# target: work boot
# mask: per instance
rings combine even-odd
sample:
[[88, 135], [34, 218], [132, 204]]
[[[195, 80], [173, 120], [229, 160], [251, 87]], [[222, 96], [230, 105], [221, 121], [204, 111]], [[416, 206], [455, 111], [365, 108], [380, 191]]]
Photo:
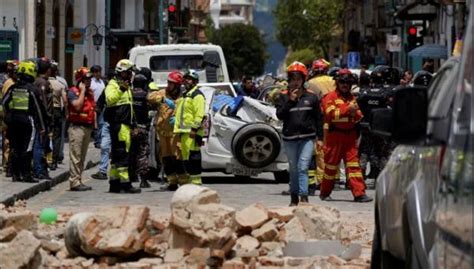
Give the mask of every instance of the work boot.
[[308, 186], [308, 195], [311, 196], [315, 196], [315, 193], [319, 186], [316, 184], [312, 184]]
[[332, 197], [328, 196], [323, 196], [321, 195], [319, 196], [322, 201], [333, 201]]
[[49, 168], [51, 171], [55, 171], [57, 168], [58, 167], [57, 162], [53, 162], [50, 166]]
[[110, 180], [109, 183], [109, 192], [112, 193], [120, 193], [121, 189], [120, 180], [114, 179], [115, 180]]
[[93, 179], [102, 180], [107, 180], [108, 178], [106, 173], [103, 173], [99, 171], [96, 173], [91, 175], [91, 176]]
[[151, 186], [149, 182], [148, 183], [147, 179], [139, 175], [138, 174], [138, 178], [140, 182], [140, 188], [150, 188]]
[[32, 177], [31, 174], [28, 173], [27, 175], [23, 176], [21, 181], [29, 183], [38, 183], [39, 181], [39, 180]]
[[355, 197], [354, 200], [355, 202], [366, 203], [364, 202], [369, 202], [373, 201], [373, 198], [369, 197], [366, 195], [360, 195], [362, 196]]
[[70, 191], [79, 191], [77, 192], [83, 191], [87, 191], [92, 190], [92, 187], [85, 185], [81, 183], [81, 184], [75, 187], [71, 188], [70, 187]]
[[17, 174], [13, 174], [12, 177], [12, 181], [15, 182], [21, 182], [22, 180], [21, 175]]
[[141, 193], [141, 189], [133, 187], [131, 183], [132, 182], [121, 182], [120, 185], [122, 194], [123, 193], [129, 193], [133, 194], [137, 193]]
[[281, 195], [287, 196], [291, 194], [289, 190], [285, 190], [281, 192]]
[[168, 185], [160, 187], [160, 190], [163, 191], [176, 191], [178, 189], [178, 185], [176, 184], [168, 184]]
[[297, 194], [291, 194], [291, 200], [289, 205], [290, 207], [293, 206], [297, 206], [299, 202], [299, 198]]
[[304, 195], [300, 196], [300, 203], [309, 203], [308, 196], [307, 195]]

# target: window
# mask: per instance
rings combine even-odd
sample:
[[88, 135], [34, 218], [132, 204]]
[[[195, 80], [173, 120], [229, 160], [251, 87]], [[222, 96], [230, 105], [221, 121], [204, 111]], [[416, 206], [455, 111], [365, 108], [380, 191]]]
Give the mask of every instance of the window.
[[175, 70], [183, 70], [190, 69], [201, 70], [203, 66], [203, 55], [166, 55], [164, 56], [154, 56], [150, 58], [150, 68], [152, 71], [159, 72]]
[[122, 25], [122, 13], [123, 15], [122, 7], [123, 1], [121, 0], [113, 0], [115, 1], [110, 1], [110, 27], [113, 29], [118, 29], [123, 28]]

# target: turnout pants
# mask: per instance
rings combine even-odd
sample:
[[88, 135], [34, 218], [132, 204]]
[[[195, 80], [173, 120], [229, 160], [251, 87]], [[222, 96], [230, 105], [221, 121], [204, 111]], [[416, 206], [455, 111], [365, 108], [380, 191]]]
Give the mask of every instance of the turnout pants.
[[177, 156], [181, 155], [178, 151], [178, 147], [177, 149], [179, 136], [173, 134], [172, 136], [160, 134], [159, 144], [160, 146], [160, 159], [164, 169], [169, 185], [185, 184], [189, 182], [189, 177], [186, 173], [184, 166], [183, 161], [177, 159]]
[[10, 157], [10, 142], [7, 134], [8, 132], [8, 130], [6, 126], [4, 126], [2, 132], [3, 139], [2, 140], [2, 147], [3, 153], [2, 164], [3, 170], [6, 173], [11, 166]]
[[180, 136], [180, 140], [179, 147], [181, 150], [181, 159], [183, 163], [185, 172], [189, 175], [187, 182], [182, 178], [179, 179], [183, 183], [190, 183], [198, 185], [202, 185], [202, 179], [201, 175], [202, 171], [201, 160], [200, 144], [197, 143], [195, 138], [191, 138], [188, 133], [181, 133]]
[[148, 158], [150, 151], [148, 140], [148, 129], [146, 128], [136, 127], [132, 133], [131, 139], [130, 158], [130, 171], [129, 169], [130, 177], [136, 178], [137, 175], [143, 178], [143, 177], [147, 175], [149, 170]]
[[111, 155], [111, 163], [110, 176], [109, 174], [110, 181], [120, 181], [120, 183], [129, 183], [129, 175], [128, 171], [129, 163], [129, 152], [131, 144], [131, 129], [129, 125], [118, 123], [110, 123], [110, 134], [112, 142]]
[[320, 194], [323, 198], [329, 196], [334, 188], [335, 182], [341, 159], [343, 160], [346, 168], [347, 181], [354, 197], [357, 197], [365, 194], [366, 187], [364, 181], [358, 158], [357, 133], [355, 130], [346, 132], [336, 131], [328, 132], [324, 149], [324, 159], [325, 163], [323, 179], [320, 189]]
[[31, 176], [31, 153], [27, 152], [30, 142], [32, 134], [32, 126], [28, 119], [28, 122], [13, 122], [9, 124], [8, 134], [8, 138], [10, 142], [11, 152], [11, 156], [12, 174], [16, 177], [22, 177], [22, 178]]

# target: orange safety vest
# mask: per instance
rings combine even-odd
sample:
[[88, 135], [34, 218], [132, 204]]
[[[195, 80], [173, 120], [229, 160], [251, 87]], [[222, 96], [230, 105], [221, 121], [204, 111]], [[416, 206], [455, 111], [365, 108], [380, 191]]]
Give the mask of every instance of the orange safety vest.
[[[88, 124], [93, 125], [95, 118], [95, 111], [96, 103], [95, 105], [94, 95], [90, 93], [86, 93], [83, 105], [81, 111], [77, 111], [72, 105], [69, 101], [68, 108], [68, 121], [72, 123], [81, 124]], [[72, 92], [77, 96], [81, 95], [80, 94], [80, 90], [76, 87], [71, 87], [70, 90]]]

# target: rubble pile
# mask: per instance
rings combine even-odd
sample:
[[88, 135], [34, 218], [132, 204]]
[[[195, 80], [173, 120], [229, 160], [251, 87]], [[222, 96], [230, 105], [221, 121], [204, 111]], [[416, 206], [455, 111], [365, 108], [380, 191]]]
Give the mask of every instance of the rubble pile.
[[186, 185], [177, 190], [171, 202], [171, 216], [167, 217], [150, 214], [149, 208], [144, 206], [125, 206], [113, 208], [99, 212], [84, 212], [73, 215], [66, 213], [60, 215], [56, 224], [48, 225], [38, 223], [38, 216], [28, 211], [24, 207], [0, 208], [0, 268], [204, 268], [318, 268], [370, 268], [370, 259], [362, 254], [361, 245], [353, 242], [351, 236], [364, 237], [359, 228], [349, 230], [345, 228], [336, 209], [319, 205], [303, 204], [297, 207], [266, 208], [263, 204], [257, 203], [240, 210], [221, 204], [218, 193], [208, 188], [192, 185]]

